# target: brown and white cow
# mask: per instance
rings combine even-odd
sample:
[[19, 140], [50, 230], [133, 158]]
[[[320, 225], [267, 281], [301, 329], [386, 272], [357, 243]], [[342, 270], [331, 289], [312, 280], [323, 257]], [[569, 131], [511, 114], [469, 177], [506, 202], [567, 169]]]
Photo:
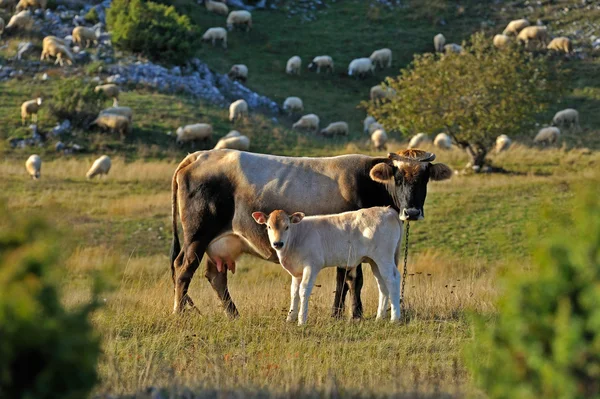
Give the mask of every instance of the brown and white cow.
[[[251, 214], [257, 210], [269, 214], [272, 210], [301, 211], [308, 215], [332, 214], [377, 206], [390, 206], [399, 212], [401, 220], [420, 220], [424, 218], [424, 205], [429, 180], [444, 180], [451, 177], [453, 171], [444, 164], [431, 162], [436, 158], [434, 154], [412, 149], [389, 154], [387, 158], [357, 155], [317, 158], [293, 158], [226, 150], [201, 151], [188, 155], [176, 169], [172, 182], [172, 207], [173, 239], [171, 251], [171, 269], [175, 287], [174, 312], [182, 311], [187, 303], [192, 303], [187, 293], [192, 278], [204, 254], [208, 255], [205, 275], [221, 300], [228, 314], [235, 317], [238, 313], [227, 288], [227, 269], [234, 271], [235, 261], [240, 254], [245, 253], [278, 263], [275, 251], [271, 248], [266, 231], [253, 220]], [[349, 289], [353, 294], [353, 318], [362, 317], [360, 293], [362, 285], [362, 270], [359, 265], [351, 274], [344, 268], [338, 268], [336, 292], [333, 309], [333, 316], [342, 316], [345, 296]], [[183, 229], [183, 247], [179, 243], [177, 222], [179, 213]]]

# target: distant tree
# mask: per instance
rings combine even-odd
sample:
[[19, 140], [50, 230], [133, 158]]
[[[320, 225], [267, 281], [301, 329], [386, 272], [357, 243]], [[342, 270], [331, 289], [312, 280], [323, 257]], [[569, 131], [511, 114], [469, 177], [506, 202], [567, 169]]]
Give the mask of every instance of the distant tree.
[[403, 131], [407, 133], [426, 132], [430, 133], [445, 132], [452, 138], [455, 144], [466, 151], [470, 157], [472, 165], [482, 166], [498, 134], [517, 135], [534, 122], [534, 116], [545, 109], [560, 93], [562, 87], [554, 76], [556, 72], [544, 57], [537, 57], [514, 46], [500, 50], [493, 48], [491, 38], [476, 33], [465, 46], [463, 53], [446, 55], [426, 54], [415, 56], [414, 61], [395, 78], [388, 78], [384, 84], [397, 92], [389, 101], [381, 103], [363, 103], [369, 113], [387, 128]]

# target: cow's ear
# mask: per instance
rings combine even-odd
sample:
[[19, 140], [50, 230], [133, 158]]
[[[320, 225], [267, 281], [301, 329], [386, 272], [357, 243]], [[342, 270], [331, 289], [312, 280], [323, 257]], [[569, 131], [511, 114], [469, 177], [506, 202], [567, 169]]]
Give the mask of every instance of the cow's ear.
[[436, 181], [446, 180], [450, 178], [453, 173], [452, 169], [446, 165], [442, 163], [438, 163], [434, 164], [430, 164], [430, 179]]
[[382, 162], [375, 165], [370, 171], [370, 175], [371, 179], [377, 182], [385, 184], [389, 183], [393, 178], [393, 169], [388, 163]]
[[289, 216], [291, 223], [295, 224], [298, 223], [299, 223], [302, 221], [305, 216], [305, 214], [301, 212], [296, 212]]
[[254, 212], [253, 211], [252, 216], [257, 223], [260, 224], [266, 224], [268, 219], [267, 215], [262, 212]]

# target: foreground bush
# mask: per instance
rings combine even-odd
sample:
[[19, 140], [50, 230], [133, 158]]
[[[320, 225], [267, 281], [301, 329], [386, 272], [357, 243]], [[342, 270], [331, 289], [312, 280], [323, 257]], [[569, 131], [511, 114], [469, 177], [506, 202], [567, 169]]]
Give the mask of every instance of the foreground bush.
[[174, 7], [143, 0], [114, 0], [107, 13], [107, 20], [108, 28], [112, 35], [113, 44], [119, 48], [144, 55], [155, 61], [161, 61], [171, 64], [182, 64], [191, 57], [197, 35], [196, 30], [187, 16], [178, 14]]
[[[481, 320], [476, 330], [471, 356], [472, 368], [477, 380], [492, 398], [596, 398], [600, 396], [600, 208], [598, 183], [591, 182], [590, 186], [596, 187], [573, 204], [570, 209], [561, 209], [549, 216], [558, 221], [556, 230], [547, 239], [543, 239], [533, 257], [535, 266], [531, 271], [509, 273], [505, 280], [506, 290], [498, 306], [499, 313], [497, 321], [491, 326], [485, 326]], [[486, 359], [481, 363], [482, 352]]]
[[57, 236], [40, 221], [22, 218], [17, 219], [8, 214], [4, 206], [0, 203], [0, 398], [28, 398], [43, 399], [47, 398], [76, 399], [86, 398], [97, 379], [96, 365], [100, 350], [99, 341], [89, 321], [89, 314], [96, 306], [96, 301], [75, 310], [68, 310], [60, 303], [56, 271], [62, 268], [57, 263], [58, 247], [52, 243]]
[[85, 127], [94, 120], [106, 102], [106, 98], [100, 93], [94, 93], [95, 83], [86, 82], [79, 78], [62, 79], [60, 85], [57, 86], [53, 94], [51, 103], [49, 107], [52, 114], [59, 122], [66, 119], [70, 120], [74, 126]]

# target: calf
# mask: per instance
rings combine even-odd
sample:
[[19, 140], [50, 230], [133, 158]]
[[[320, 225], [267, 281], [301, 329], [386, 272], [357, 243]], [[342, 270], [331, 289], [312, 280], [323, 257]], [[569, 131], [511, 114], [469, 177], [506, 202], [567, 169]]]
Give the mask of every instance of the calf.
[[337, 214], [305, 217], [304, 213], [298, 212], [289, 215], [281, 210], [276, 210], [267, 215], [262, 212], [255, 212], [251, 215], [258, 224], [266, 224], [270, 244], [275, 251], [282, 266], [292, 277], [290, 310], [287, 318], [288, 322], [298, 321], [298, 326], [306, 323], [309, 298], [319, 271], [326, 267], [342, 267], [353, 269], [362, 262], [369, 262], [379, 287], [379, 300], [377, 319], [385, 318], [389, 299], [391, 299], [391, 321], [397, 321], [400, 317], [400, 274], [397, 269], [397, 258], [400, 252], [402, 228], [398, 213], [390, 207], [373, 207]]

